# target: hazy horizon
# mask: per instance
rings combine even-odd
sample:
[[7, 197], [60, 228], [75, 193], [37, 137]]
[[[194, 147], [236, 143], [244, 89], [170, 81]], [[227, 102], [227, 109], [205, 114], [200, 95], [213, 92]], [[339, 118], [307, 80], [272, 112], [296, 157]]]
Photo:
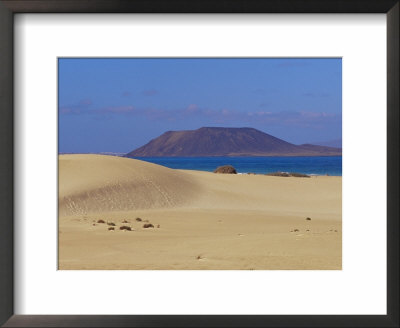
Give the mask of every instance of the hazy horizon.
[[167, 131], [194, 130], [203, 127], [251, 127], [296, 145], [308, 143], [334, 146], [341, 143], [342, 123], [342, 74], [341, 59], [281, 59], [261, 58], [253, 59], [189, 59], [143, 59], [133, 58], [88, 59], [59, 58], [59, 94], [59, 153], [126, 153], [142, 146]]

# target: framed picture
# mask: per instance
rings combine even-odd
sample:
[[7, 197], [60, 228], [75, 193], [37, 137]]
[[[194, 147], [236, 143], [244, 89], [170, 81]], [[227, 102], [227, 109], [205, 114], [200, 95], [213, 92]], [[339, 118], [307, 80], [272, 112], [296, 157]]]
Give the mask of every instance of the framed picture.
[[398, 263], [399, 129], [399, 1], [241, 1], [223, 2], [145, 1], [5, 1], [0, 1], [1, 125], [1, 155], [0, 286], [0, 323], [6, 327], [70, 326], [74, 327], [129, 326], [241, 326], [296, 327], [358, 326], [395, 327], [399, 325]]

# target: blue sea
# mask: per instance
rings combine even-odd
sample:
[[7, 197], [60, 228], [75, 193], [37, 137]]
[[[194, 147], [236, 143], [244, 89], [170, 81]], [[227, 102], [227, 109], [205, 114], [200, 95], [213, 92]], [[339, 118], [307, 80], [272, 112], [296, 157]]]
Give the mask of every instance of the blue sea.
[[238, 173], [253, 173], [262, 174], [276, 172], [293, 172], [314, 175], [321, 175], [342, 176], [342, 156], [330, 156], [328, 157], [131, 157], [141, 160], [161, 165], [175, 169], [181, 169], [207, 171], [212, 172], [219, 166], [226, 165], [232, 165], [236, 169]]

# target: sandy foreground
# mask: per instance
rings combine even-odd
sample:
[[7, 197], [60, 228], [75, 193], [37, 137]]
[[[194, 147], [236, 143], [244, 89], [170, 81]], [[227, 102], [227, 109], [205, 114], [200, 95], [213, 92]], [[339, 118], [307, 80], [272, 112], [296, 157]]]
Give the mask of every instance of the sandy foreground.
[[[341, 203], [342, 195], [342, 178], [321, 176], [309, 178], [277, 177], [258, 175], [235, 175], [183, 170], [175, 170], [138, 160], [102, 155], [59, 155], [59, 269], [89, 270], [96, 269], [119, 270], [151, 269], [182, 270], [222, 269], [269, 270], [321, 269], [340, 270], [342, 263]], [[120, 226], [130, 226], [132, 231], [120, 230]], [[151, 223], [155, 228], [143, 228], [145, 223]], [[106, 223], [97, 223], [100, 219]]]

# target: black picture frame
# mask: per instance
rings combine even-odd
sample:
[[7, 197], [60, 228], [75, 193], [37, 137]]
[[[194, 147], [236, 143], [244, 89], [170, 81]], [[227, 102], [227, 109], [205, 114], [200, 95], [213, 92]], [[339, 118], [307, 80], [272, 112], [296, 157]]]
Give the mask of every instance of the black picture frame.
[[[210, 326], [255, 327], [399, 327], [399, 157], [399, 7], [399, 0], [233, 0], [39, 0], [0, 0], [0, 148], [2, 152], [0, 158], [0, 324], [6, 327], [135, 327], [166, 326], [187, 327]], [[92, 315], [15, 315], [13, 290], [14, 280], [13, 260], [14, 180], [13, 73], [13, 20], [16, 13], [385, 13], [387, 17], [387, 315], [255, 315], [247, 316], [211, 315]]]

